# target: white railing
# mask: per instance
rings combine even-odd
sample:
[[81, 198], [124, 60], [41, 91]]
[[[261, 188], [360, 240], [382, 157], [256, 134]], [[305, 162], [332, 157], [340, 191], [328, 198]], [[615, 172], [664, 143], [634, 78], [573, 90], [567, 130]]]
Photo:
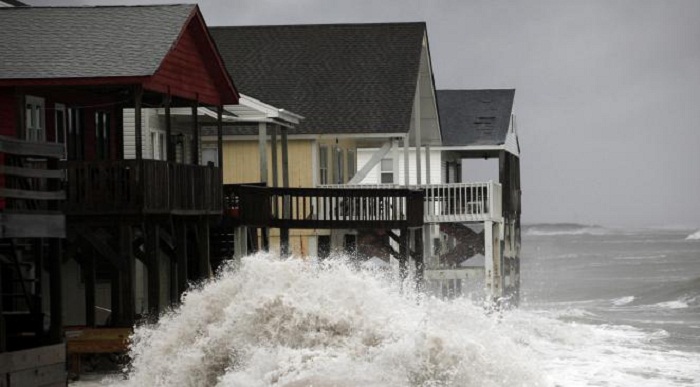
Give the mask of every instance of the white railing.
[[[408, 188], [425, 190], [424, 209], [424, 222], [429, 223], [462, 222], [494, 220], [499, 222], [502, 218], [502, 210], [501, 206], [502, 190], [500, 183], [490, 182], [466, 183], [457, 183], [435, 184], [417, 186], [413, 185]], [[392, 184], [380, 184], [376, 185], [322, 185], [326, 188], [369, 188], [378, 189], [401, 188], [406, 187]]]

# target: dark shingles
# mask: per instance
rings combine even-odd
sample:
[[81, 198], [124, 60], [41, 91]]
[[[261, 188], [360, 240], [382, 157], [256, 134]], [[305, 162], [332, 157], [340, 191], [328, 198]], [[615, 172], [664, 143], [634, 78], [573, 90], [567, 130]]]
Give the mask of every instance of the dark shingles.
[[448, 146], [483, 145], [499, 145], [505, 143], [514, 99], [515, 89], [493, 89], [491, 90], [437, 90], [437, 97], [440, 119], [440, 124], [442, 132], [443, 145]]
[[175, 42], [195, 5], [167, 5], [162, 6], [112, 7], [36, 7], [0, 8], [0, 79], [71, 78], [127, 76], [143, 76], [152, 75]]
[[392, 23], [386, 24], [291, 25], [285, 26], [215, 27], [209, 29], [231, 75], [240, 91], [270, 104], [304, 116], [303, 122], [289, 133], [404, 133], [409, 130], [412, 105], [418, 76], [420, 56], [425, 29], [425, 23]]

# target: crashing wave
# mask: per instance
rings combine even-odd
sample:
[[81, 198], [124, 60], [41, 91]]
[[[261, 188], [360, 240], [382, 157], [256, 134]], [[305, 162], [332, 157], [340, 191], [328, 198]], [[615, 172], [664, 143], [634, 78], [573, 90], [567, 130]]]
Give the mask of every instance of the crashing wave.
[[532, 236], [550, 236], [573, 235], [606, 235], [610, 233], [610, 230], [599, 226], [595, 226], [574, 224], [543, 224], [541, 225], [534, 225], [526, 227], [525, 235]]
[[692, 234], [688, 235], [685, 239], [688, 240], [700, 240], [700, 230], [698, 230], [698, 231]]
[[243, 258], [239, 267], [228, 266], [215, 279], [187, 293], [180, 308], [162, 315], [157, 324], [138, 327], [133, 336], [131, 372], [124, 384], [131, 386], [308, 386], [450, 386], [551, 385], [543, 376], [528, 347], [512, 337], [511, 329], [485, 313], [483, 308], [465, 300], [444, 301], [415, 294], [386, 279], [386, 272], [353, 267], [337, 260], [318, 262], [274, 259], [269, 253]]

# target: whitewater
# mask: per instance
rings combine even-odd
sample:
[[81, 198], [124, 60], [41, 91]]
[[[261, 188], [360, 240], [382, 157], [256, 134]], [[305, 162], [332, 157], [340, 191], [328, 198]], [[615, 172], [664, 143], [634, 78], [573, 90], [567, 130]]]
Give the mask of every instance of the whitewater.
[[358, 264], [345, 255], [322, 261], [296, 258], [282, 260], [270, 253], [260, 253], [226, 265], [215, 278], [195, 286], [183, 296], [181, 305], [161, 315], [157, 323], [136, 327], [130, 353], [132, 360], [123, 374], [106, 377], [96, 385], [135, 386], [599, 386], [700, 386], [700, 265], [700, 244], [685, 241], [685, 235], [654, 234], [594, 235], [576, 231], [567, 236], [558, 234], [530, 236], [525, 241], [523, 276], [525, 297], [520, 309], [495, 310], [475, 296], [444, 301], [415, 291], [412, 281], [401, 284], [392, 269]]

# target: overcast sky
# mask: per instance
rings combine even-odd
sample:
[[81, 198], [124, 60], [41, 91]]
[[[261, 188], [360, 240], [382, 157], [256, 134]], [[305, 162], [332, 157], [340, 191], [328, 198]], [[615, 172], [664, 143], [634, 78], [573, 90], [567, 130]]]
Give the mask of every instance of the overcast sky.
[[[522, 151], [523, 218], [525, 222], [573, 222], [622, 226], [700, 226], [700, 21], [700, 0], [563, 1], [559, 0], [500, 1], [429, 0], [358, 0], [346, 1], [314, 0], [204, 0], [199, 2], [208, 25], [230, 25], [426, 21], [437, 88], [441, 89], [516, 88], [515, 108]], [[27, 0], [33, 5], [170, 3], [174, 1]]]

